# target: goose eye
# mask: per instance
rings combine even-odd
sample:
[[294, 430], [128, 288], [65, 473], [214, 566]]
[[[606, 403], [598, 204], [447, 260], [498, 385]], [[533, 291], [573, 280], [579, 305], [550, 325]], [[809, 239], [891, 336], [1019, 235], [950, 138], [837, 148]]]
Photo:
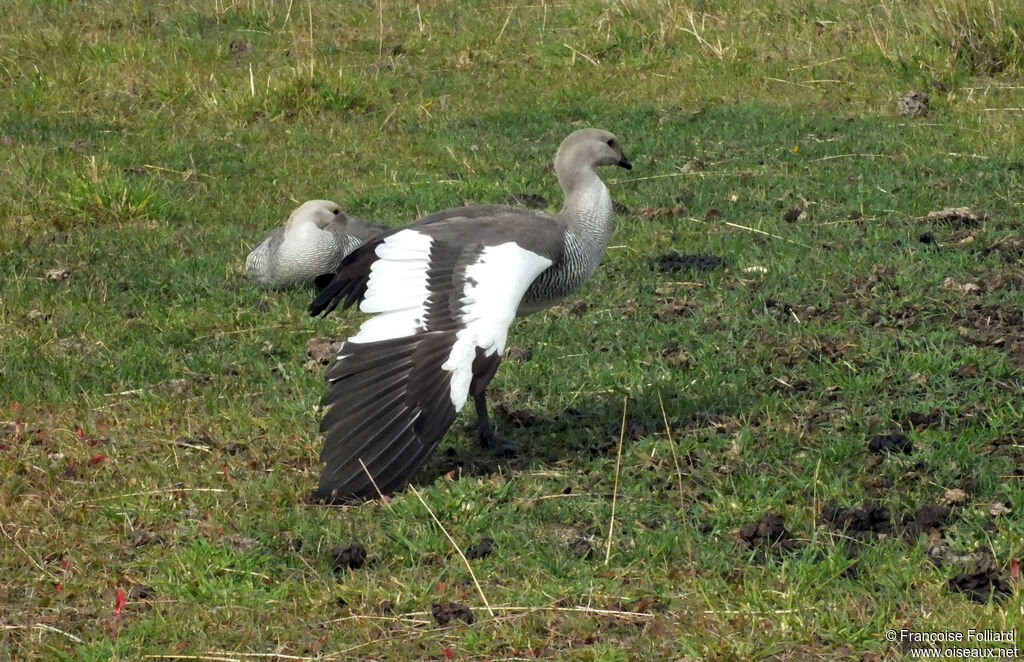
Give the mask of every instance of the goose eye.
[[607, 140], [607, 145], [614, 148], [615, 146], [615, 140], [610, 138], [610, 139]]
[[332, 210], [332, 212], [334, 215], [338, 215], [340, 213], [340, 209], [336, 208]]

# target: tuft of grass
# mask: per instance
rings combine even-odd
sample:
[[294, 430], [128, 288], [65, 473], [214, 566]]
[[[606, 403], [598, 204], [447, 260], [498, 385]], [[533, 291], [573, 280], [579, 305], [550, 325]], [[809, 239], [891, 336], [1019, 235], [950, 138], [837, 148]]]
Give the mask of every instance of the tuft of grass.
[[123, 225], [155, 218], [164, 220], [171, 205], [163, 200], [159, 190], [146, 178], [147, 172], [142, 166], [135, 166], [120, 172], [113, 171], [109, 164], [98, 166], [96, 157], [92, 156], [86, 162], [85, 173], [62, 185], [57, 197], [60, 204], [59, 213], [53, 217], [53, 223], [59, 230], [67, 230], [75, 226], [85, 224], [108, 225]]
[[929, 24], [940, 44], [948, 47], [954, 61], [962, 64], [970, 74], [991, 75], [1003, 73], [1019, 74], [1024, 60], [1024, 9], [1018, 3], [989, 0], [942, 0], [932, 5], [934, 20]]

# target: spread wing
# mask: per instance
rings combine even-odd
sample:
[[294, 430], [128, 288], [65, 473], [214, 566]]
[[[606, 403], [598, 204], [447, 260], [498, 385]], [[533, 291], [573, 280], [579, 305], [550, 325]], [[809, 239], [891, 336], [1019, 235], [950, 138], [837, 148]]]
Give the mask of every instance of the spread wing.
[[410, 479], [449, 428], [472, 389], [482, 389], [493, 374], [521, 299], [532, 281], [558, 258], [549, 248], [561, 245], [557, 226], [549, 217], [517, 216], [448, 217], [390, 232], [361, 247], [343, 264], [331, 285], [310, 308], [327, 313], [342, 302], [346, 307], [362, 298], [361, 311], [374, 314], [343, 344], [327, 375], [326, 413], [320, 426], [325, 438], [321, 459], [325, 463], [318, 494], [327, 499], [370, 498], [399, 489]]

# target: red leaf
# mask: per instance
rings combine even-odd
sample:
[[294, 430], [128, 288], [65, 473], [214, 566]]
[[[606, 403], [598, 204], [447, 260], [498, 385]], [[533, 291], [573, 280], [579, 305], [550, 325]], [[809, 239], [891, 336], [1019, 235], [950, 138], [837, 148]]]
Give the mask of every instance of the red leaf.
[[1013, 581], [1019, 583], [1021, 579], [1020, 563], [1018, 559], [1011, 559], [1010, 564], [1010, 574]]
[[311, 648], [311, 652], [319, 653], [329, 638], [331, 634], [326, 634], [319, 638], [312, 644]]
[[11, 406], [11, 410], [13, 411], [17, 411], [19, 409], [20, 405], [16, 400]]
[[63, 584], [61, 582], [57, 582], [54, 587], [54, 591], [57, 593], [61, 592], [63, 588]]
[[114, 609], [114, 618], [116, 619], [120, 617], [122, 609], [126, 601], [126, 595], [124, 590], [119, 588], [116, 593]]
[[89, 458], [89, 464], [96, 464], [102, 462], [108, 458], [107, 454], [100, 453]]
[[87, 440], [87, 436], [85, 434], [83, 430], [80, 426], [76, 426], [75, 430], [78, 437], [83, 440]]
[[230, 474], [229, 467], [227, 464], [221, 465], [221, 470], [226, 479], [229, 483], [233, 483], [235, 481]]
[[454, 651], [450, 648], [444, 648], [443, 650], [443, 654], [446, 660], [447, 659], [452, 659], [454, 656]]

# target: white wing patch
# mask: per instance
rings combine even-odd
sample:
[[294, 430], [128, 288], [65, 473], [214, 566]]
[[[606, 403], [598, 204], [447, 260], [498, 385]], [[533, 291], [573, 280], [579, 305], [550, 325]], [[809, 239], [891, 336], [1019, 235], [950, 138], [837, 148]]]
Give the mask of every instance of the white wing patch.
[[463, 312], [456, 342], [442, 368], [453, 372], [451, 383], [451, 399], [457, 412], [466, 403], [472, 377], [472, 367], [477, 347], [482, 348], [487, 356], [503, 351], [508, 331], [523, 295], [536, 277], [553, 263], [550, 259], [525, 249], [513, 242], [484, 248], [477, 261], [466, 268], [466, 281], [462, 298]]
[[427, 276], [432, 237], [412, 230], [404, 230], [386, 238], [376, 249], [377, 260], [373, 262], [365, 295], [359, 309], [365, 313], [378, 313], [362, 324], [358, 333], [348, 340], [357, 343], [369, 343], [413, 335], [424, 328], [425, 304], [428, 297]]

